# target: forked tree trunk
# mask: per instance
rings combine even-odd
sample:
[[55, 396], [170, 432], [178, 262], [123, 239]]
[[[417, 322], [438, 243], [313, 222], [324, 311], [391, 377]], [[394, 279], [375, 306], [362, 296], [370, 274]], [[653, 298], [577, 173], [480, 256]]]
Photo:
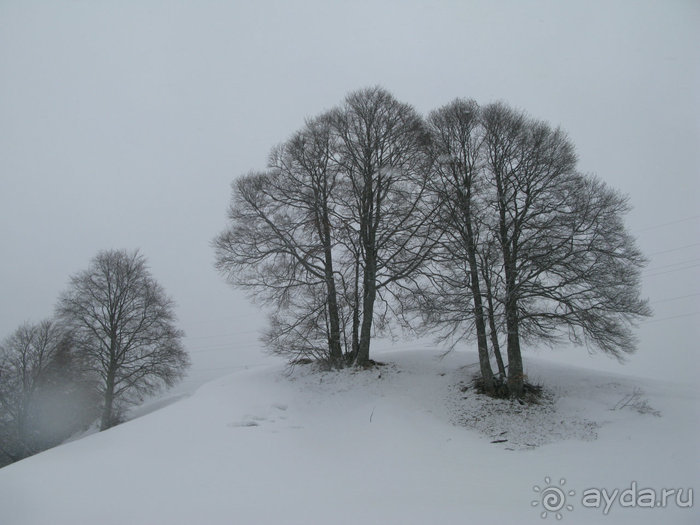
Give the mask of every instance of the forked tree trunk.
[[495, 176], [497, 186], [499, 210], [499, 237], [503, 258], [506, 293], [505, 308], [507, 336], [508, 376], [508, 386], [510, 397], [521, 397], [523, 393], [524, 383], [523, 368], [521, 352], [519, 341], [519, 329], [518, 306], [516, 284], [515, 249], [510, 246], [513, 241], [513, 233], [509, 231], [506, 206], [506, 191], [501, 173], [497, 169]]
[[496, 360], [501, 379], [505, 380], [506, 376], [506, 371], [500, 348], [498, 337], [498, 333], [495, 321], [495, 311], [494, 307], [491, 283], [489, 276], [484, 272], [484, 281], [486, 285], [487, 293], [489, 328], [493, 352]]
[[477, 333], [477, 341], [479, 362], [484, 392], [491, 394], [494, 392], [494, 378], [489, 356], [486, 329], [484, 317], [484, 312], [479, 280], [479, 274], [477, 265], [469, 205], [467, 204], [464, 211], [465, 215], [467, 239], [467, 252], [470, 268], [470, 281], [474, 304], [475, 325]]
[[324, 254], [325, 262], [325, 276], [327, 296], [327, 304], [330, 328], [328, 336], [329, 352], [330, 361], [334, 364], [338, 364], [342, 359], [342, 351], [340, 325], [340, 318], [338, 308], [337, 293], [333, 268], [333, 264], [330, 227], [327, 209], [324, 208], [322, 220], [323, 225], [320, 229], [323, 235]]

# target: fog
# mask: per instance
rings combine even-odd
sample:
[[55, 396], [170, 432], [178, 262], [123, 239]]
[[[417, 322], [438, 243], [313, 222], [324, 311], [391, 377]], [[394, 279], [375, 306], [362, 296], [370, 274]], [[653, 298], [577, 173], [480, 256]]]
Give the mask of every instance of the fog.
[[700, 215], [697, 204], [700, 168], [700, 5], [696, 1], [560, 2], [428, 1], [402, 2], [31, 2], [7, 1], [0, 4], [0, 238], [0, 338], [9, 335], [22, 321], [38, 321], [52, 314], [55, 301], [71, 274], [85, 268], [100, 248], [139, 248], [149, 261], [154, 276], [178, 303], [177, 314], [193, 359], [193, 378], [222, 373], [236, 366], [258, 364], [266, 359], [256, 338], [265, 316], [215, 274], [210, 240], [224, 227], [232, 179], [251, 170], [264, 167], [270, 148], [289, 137], [307, 118], [340, 103], [348, 91], [379, 84], [424, 114], [458, 97], [471, 97], [481, 103], [502, 100], [566, 130], [577, 147], [580, 167], [628, 194], [634, 207], [627, 224], [650, 259], [642, 288], [655, 310], [655, 317], [639, 326], [640, 350], [623, 366], [601, 355], [590, 357], [585, 349], [540, 350], [536, 353], [589, 366], [641, 375], [690, 380], [698, 371], [697, 341], [700, 335]]

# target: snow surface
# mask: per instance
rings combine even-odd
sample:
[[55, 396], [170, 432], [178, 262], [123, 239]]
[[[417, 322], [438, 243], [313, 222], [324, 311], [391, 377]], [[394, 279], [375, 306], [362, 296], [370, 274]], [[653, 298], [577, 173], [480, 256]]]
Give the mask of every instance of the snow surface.
[[[542, 523], [557, 521], [554, 511], [542, 518], [542, 489], [551, 484], [576, 492], [566, 497], [573, 510], [561, 509], [563, 523], [700, 523], [698, 504], [691, 508], [624, 508], [615, 502], [608, 512], [582, 507], [581, 492], [587, 488], [628, 489], [635, 480], [639, 487], [685, 489], [700, 489], [699, 433], [700, 408], [698, 391], [689, 386], [609, 374], [531, 359], [526, 361], [530, 381], [544, 385], [545, 395], [540, 405], [524, 406], [510, 401], [488, 400], [474, 392], [468, 381], [476, 366], [476, 355], [457, 351], [443, 358], [434, 350], [374, 354], [387, 365], [368, 370], [319, 371], [311, 366], [298, 366], [291, 372], [280, 365], [250, 367], [204, 385], [189, 397], [173, 396], [138, 413], [139, 417], [103, 433], [93, 434], [0, 469], [0, 523], [5, 524], [361, 524]], [[618, 408], [621, 400], [639, 391], [637, 407]]]

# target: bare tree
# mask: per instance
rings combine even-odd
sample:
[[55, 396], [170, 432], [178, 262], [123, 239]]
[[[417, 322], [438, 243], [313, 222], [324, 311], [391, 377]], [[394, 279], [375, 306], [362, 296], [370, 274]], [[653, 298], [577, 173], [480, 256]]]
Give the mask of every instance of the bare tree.
[[[280, 193], [285, 196], [289, 205], [298, 208], [309, 223], [308, 233], [318, 242], [320, 249], [318, 278], [322, 276], [324, 291], [323, 300], [314, 300], [312, 305], [305, 304], [304, 309], [311, 313], [318, 312], [315, 332], [326, 333], [328, 345], [328, 359], [335, 364], [339, 363], [343, 355], [343, 338], [341, 334], [341, 317], [334, 252], [337, 258], [337, 225], [332, 224], [336, 221], [336, 204], [333, 200], [333, 193], [339, 190], [338, 171], [333, 156], [336, 145], [329, 115], [324, 115], [307, 122], [305, 127], [283, 146], [275, 150], [271, 156], [270, 165], [281, 174], [284, 180], [284, 186], [280, 188]], [[306, 293], [306, 297], [315, 297], [315, 293]]]
[[267, 171], [236, 179], [229, 215], [230, 226], [214, 240], [217, 267], [232, 284], [247, 289], [252, 297], [274, 308], [271, 326], [264, 338], [272, 350], [293, 357], [321, 357], [335, 363], [353, 361], [365, 365], [369, 360], [369, 347], [374, 321], [388, 313], [388, 308], [378, 313], [374, 307], [378, 297], [387, 305], [394, 285], [411, 274], [422, 263], [435, 241], [424, 231], [430, 226], [426, 216], [427, 136], [421, 119], [411, 107], [400, 103], [384, 90], [374, 88], [350, 94], [343, 106], [310, 121], [287, 142], [273, 150]]
[[357, 364], [364, 365], [369, 361], [370, 342], [375, 316], [375, 302], [384, 291], [391, 296], [391, 287], [410, 277], [425, 261], [436, 242], [435, 232], [430, 231], [430, 218], [436, 209], [427, 192], [429, 157], [427, 153], [428, 136], [422, 119], [411, 106], [399, 102], [388, 92], [380, 88], [370, 88], [354, 92], [347, 96], [343, 106], [334, 111], [334, 127], [340, 142], [337, 159], [348, 188], [344, 222], [351, 245], [355, 252], [356, 302], [353, 326], [353, 353]]
[[545, 334], [555, 338], [563, 332], [572, 342], [598, 349], [621, 360], [635, 349], [636, 341], [630, 326], [636, 320], [652, 314], [646, 301], [640, 298], [640, 271], [646, 263], [632, 236], [624, 229], [623, 216], [629, 209], [628, 198], [594, 177], [575, 174], [560, 184], [561, 197], [551, 200], [556, 207], [556, 214], [540, 207], [526, 226], [522, 244], [523, 258], [518, 267], [519, 281], [518, 299], [520, 303], [519, 317], [524, 335], [542, 339]]
[[87, 269], [71, 277], [69, 288], [58, 299], [57, 314], [70, 333], [78, 349], [89, 361], [91, 367], [100, 379], [100, 390], [103, 400], [101, 430], [107, 429], [118, 422], [120, 410], [165, 386], [170, 386], [183, 375], [190, 361], [181, 341], [184, 333], [175, 327], [174, 304], [161, 287], [152, 277], [143, 256], [136, 251], [112, 250], [99, 252], [93, 259]]
[[436, 219], [436, 228], [442, 232], [442, 240], [440, 244], [441, 262], [431, 279], [440, 298], [431, 305], [432, 310], [441, 314], [433, 317], [439, 326], [447, 323], [455, 327], [465, 322], [473, 325], [476, 331], [479, 361], [484, 390], [492, 394], [494, 387], [494, 377], [490, 361], [481, 279], [478, 251], [479, 235], [479, 216], [484, 212], [481, 193], [484, 186], [482, 164], [483, 129], [480, 125], [480, 109], [474, 100], [456, 100], [450, 104], [431, 113], [428, 122], [431, 138], [431, 150], [433, 158], [430, 189], [438, 196], [442, 211]]
[[79, 362], [73, 358], [71, 342], [65, 331], [54, 321], [46, 320], [36, 324], [25, 323], [0, 344], [0, 464], [7, 462], [2, 460], [3, 454], [8, 461], [15, 461], [55, 445], [83, 426], [89, 424], [92, 413], [89, 381], [84, 376]]
[[504, 320], [502, 302], [497, 299], [503, 296], [503, 268], [498, 253], [497, 242], [492, 229], [482, 223], [479, 228], [486, 231], [481, 234], [486, 236], [481, 241], [477, 252], [482, 280], [485, 286], [485, 292], [489, 330], [492, 352], [496, 360], [499, 372], [499, 379], [503, 382], [507, 377], [507, 373], [501, 350], [502, 344], [499, 335], [503, 332]]
[[[520, 342], [556, 342], [567, 336], [576, 343], [589, 344], [618, 357], [634, 349], [631, 325], [650, 311], [639, 295], [639, 269], [646, 263], [622, 223], [628, 200], [592, 177], [577, 173], [574, 147], [563, 132], [500, 103], [480, 108], [474, 101], [458, 100], [432, 113], [426, 122], [410, 107], [379, 87], [352, 92], [342, 105], [314, 120], [272, 153], [268, 170], [235, 180], [229, 228], [216, 239], [217, 267], [231, 281], [274, 310], [265, 340], [272, 350], [295, 358], [311, 357], [366, 365], [370, 360], [370, 338], [398, 313], [405, 322], [418, 310], [424, 326], [438, 330], [446, 340], [476, 336], [483, 386], [489, 392], [495, 388], [491, 354], [512, 395], [521, 396], [525, 382]], [[507, 365], [500, 352], [506, 346]]]
[[[507, 375], [507, 391], [514, 396], [522, 395], [525, 382], [520, 342], [554, 344], [564, 338], [599, 349], [618, 358], [634, 350], [633, 322], [651, 313], [646, 302], [639, 297], [639, 273], [645, 262], [633, 239], [625, 230], [622, 218], [629, 208], [627, 198], [590, 176], [577, 173], [574, 147], [563, 132], [500, 103], [481, 108], [473, 101], [458, 100], [430, 114], [428, 121], [431, 139], [432, 164], [430, 190], [441, 204], [433, 228], [441, 232], [441, 240], [415, 281], [407, 308], [420, 312], [423, 325], [438, 331], [443, 341], [476, 338], [483, 390], [494, 393], [494, 378], [490, 358], [493, 353], [501, 379]], [[507, 348], [507, 365], [501, 354], [502, 343]]]
[[560, 339], [560, 328], [565, 328], [572, 341], [591, 345], [616, 356], [633, 351], [635, 345], [630, 326], [635, 320], [651, 314], [647, 302], [640, 298], [640, 271], [646, 262], [624, 227], [622, 216], [629, 210], [626, 198], [593, 178], [577, 173], [574, 147], [564, 133], [502, 104], [492, 104], [483, 109], [482, 116], [484, 131], [484, 165], [491, 188], [494, 231], [501, 257], [503, 296], [498, 299], [504, 308], [508, 361], [508, 386], [512, 395], [519, 396], [523, 393], [524, 375], [520, 343], [522, 337], [553, 342]]
[[3, 437], [2, 452], [14, 461], [36, 452], [31, 424], [31, 407], [42, 377], [58, 348], [60, 340], [56, 325], [49, 320], [36, 325], [25, 323], [3, 342], [0, 348], [0, 421]]
[[285, 143], [273, 150], [267, 171], [238, 178], [233, 185], [233, 197], [229, 212], [230, 226], [214, 240], [217, 267], [230, 283], [248, 291], [250, 296], [274, 309], [270, 327], [264, 339], [273, 352], [286, 355], [293, 360], [305, 357], [322, 358], [339, 365], [343, 355], [342, 301], [338, 293], [336, 204], [332, 197], [338, 188], [338, 173], [332, 158], [334, 145], [328, 116], [321, 116], [306, 123], [305, 127]]

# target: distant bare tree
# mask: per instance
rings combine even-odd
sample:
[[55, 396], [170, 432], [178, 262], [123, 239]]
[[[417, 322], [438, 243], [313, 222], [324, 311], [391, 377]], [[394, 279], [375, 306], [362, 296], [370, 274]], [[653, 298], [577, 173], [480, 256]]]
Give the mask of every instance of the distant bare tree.
[[45, 375], [50, 363], [59, 350], [63, 336], [56, 324], [47, 320], [35, 325], [26, 323], [21, 326], [0, 345], [0, 426], [2, 434], [2, 451], [14, 461], [38, 451], [35, 445], [36, 438], [32, 422], [32, 407], [43, 376]]
[[46, 320], [36, 324], [25, 323], [0, 344], [0, 465], [17, 460], [55, 445], [75, 432], [91, 423], [95, 418], [93, 388], [80, 363], [73, 353], [71, 341], [66, 332], [54, 321]]
[[88, 360], [90, 366], [100, 378], [100, 390], [103, 400], [101, 423], [102, 431], [116, 424], [121, 409], [164, 386], [170, 386], [181, 377], [190, 362], [181, 342], [184, 333], [176, 328], [172, 300], [168, 298], [160, 285], [152, 278], [144, 257], [136, 251], [112, 250], [99, 252], [88, 268], [72, 277], [68, 288], [58, 299], [57, 314], [70, 333], [77, 348]]

